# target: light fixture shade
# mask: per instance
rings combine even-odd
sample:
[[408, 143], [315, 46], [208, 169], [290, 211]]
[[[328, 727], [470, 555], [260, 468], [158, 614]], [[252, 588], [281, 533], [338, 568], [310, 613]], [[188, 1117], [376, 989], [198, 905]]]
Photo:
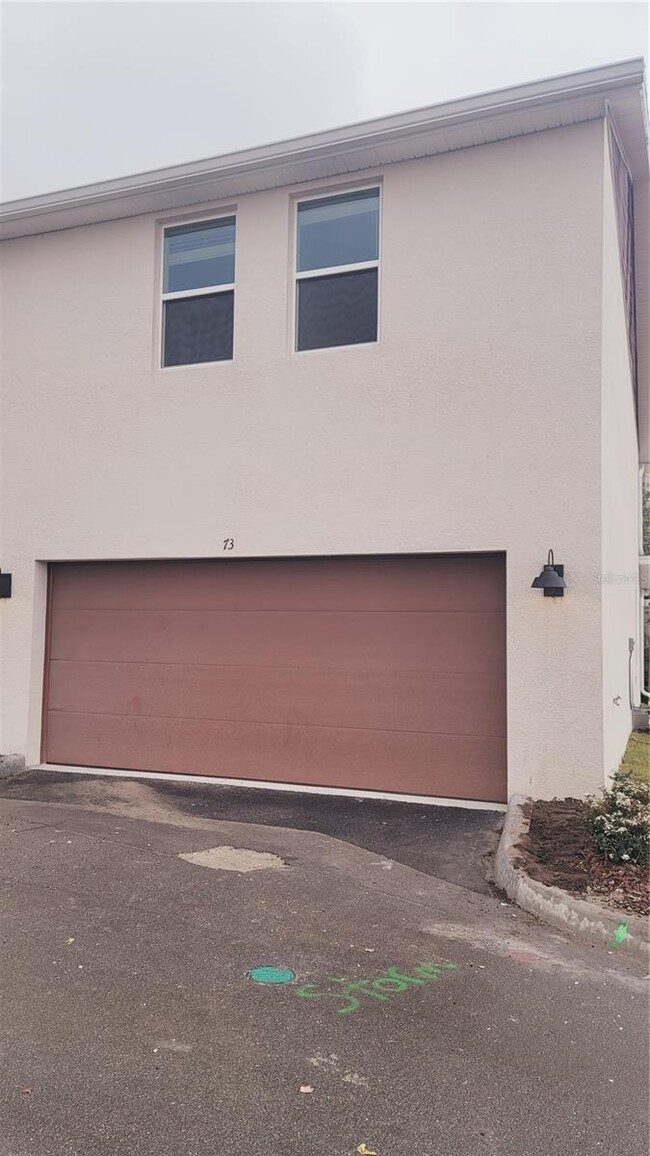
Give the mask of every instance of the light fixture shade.
[[566, 588], [566, 582], [563, 576], [558, 573], [554, 565], [549, 564], [545, 564], [543, 570], [534, 580], [532, 584], [532, 588], [541, 589], [561, 589]]
[[531, 587], [537, 589], [543, 589], [545, 597], [562, 597], [566, 586], [566, 582], [564, 578], [564, 568], [563, 564], [556, 564], [554, 558], [553, 550], [549, 550], [547, 563], [544, 566], [542, 572], [532, 581]]

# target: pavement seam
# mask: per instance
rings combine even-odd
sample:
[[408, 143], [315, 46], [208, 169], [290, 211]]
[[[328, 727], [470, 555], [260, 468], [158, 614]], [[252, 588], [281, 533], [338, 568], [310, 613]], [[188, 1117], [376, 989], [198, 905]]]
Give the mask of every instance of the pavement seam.
[[[72, 835], [94, 842], [105, 843], [116, 846], [127, 847], [167, 859], [178, 859], [181, 855], [176, 851], [165, 851], [155, 850], [149, 846], [124, 840], [114, 839], [102, 834], [85, 832], [66, 825], [65, 834]], [[399, 904], [405, 904], [425, 911], [430, 910], [431, 902], [425, 898], [419, 899], [399, 894], [381, 887], [371, 881], [357, 878], [355, 884], [365, 890], [382, 896]], [[334, 864], [319, 864], [319, 870], [323, 872], [342, 879], [348, 878], [352, 872]], [[44, 823], [27, 828], [31, 831], [42, 829], [57, 830], [56, 824]], [[437, 878], [417, 871], [415, 868], [408, 868], [426, 880]], [[471, 894], [480, 894], [467, 889], [459, 888]], [[321, 833], [306, 831], [307, 835], [318, 835]], [[304, 833], [299, 828], [295, 833]], [[375, 855], [374, 851], [366, 854]], [[197, 826], [197, 830], [205, 830]], [[267, 830], [275, 829], [268, 826]], [[407, 865], [397, 864], [402, 867]], [[212, 820], [216, 823], [221, 821]]]
[[105, 835], [81, 831], [73, 827], [66, 826], [65, 831], [61, 831], [55, 823], [43, 823], [25, 828], [30, 833], [35, 830], [48, 829], [68, 835], [73, 835], [94, 842], [106, 843], [117, 846], [130, 847], [135, 850], [147, 852], [159, 857], [173, 859], [178, 858], [178, 853], [174, 851], [161, 851], [155, 850], [149, 846], [143, 846], [138, 843], [133, 843], [128, 841], [113, 839]]
[[228, 838], [252, 838], [264, 843], [271, 843], [274, 852], [286, 858], [285, 852], [276, 845], [283, 840], [291, 846], [290, 856], [296, 854], [296, 846], [311, 863], [318, 862], [320, 869], [333, 868], [344, 872], [340, 864], [325, 857], [316, 860], [313, 851], [314, 846], [325, 847], [332, 854], [332, 849], [341, 861], [353, 872], [372, 866], [390, 864], [396, 875], [407, 873], [415, 877], [423, 887], [433, 886], [444, 889], [451, 898], [455, 893], [459, 899], [480, 903], [493, 898], [438, 877], [422, 872], [415, 868], [337, 837], [306, 829], [248, 823], [243, 821], [199, 818], [195, 823], [188, 822], [185, 812], [178, 812], [181, 822], [175, 822], [176, 812], [167, 807], [168, 815], [152, 817], [141, 814], [126, 814], [121, 810], [114, 810], [110, 807], [82, 802], [70, 803], [48, 800], [12, 800], [20, 805], [55, 807], [66, 815], [81, 811], [106, 817], [115, 816], [125, 822], [148, 823], [155, 827], [168, 828], [188, 832], [209, 831]]
[[[158, 840], [165, 831], [175, 841], [194, 842], [192, 835], [219, 834], [232, 841], [234, 829], [240, 836], [249, 835], [244, 845], [269, 847], [298, 866], [312, 866], [325, 875], [344, 883], [351, 881], [356, 888], [374, 896], [380, 896], [396, 910], [417, 912], [425, 920], [436, 921], [439, 911], [438, 898], [442, 890], [447, 904], [464, 907], [462, 918], [469, 942], [489, 909], [498, 911], [498, 904], [494, 897], [483, 897], [460, 887], [437, 881], [418, 871], [321, 833], [216, 820], [202, 821], [196, 825], [175, 826], [170, 817], [165, 821], [118, 813], [123, 824], [139, 823], [156, 828]], [[31, 829], [47, 829], [81, 837], [85, 840], [122, 848], [127, 847], [139, 853], [149, 852], [161, 862], [178, 859], [178, 848], [168, 851], [114, 837], [109, 833], [77, 829], [74, 817], [82, 809], [79, 804], [39, 803], [20, 800], [21, 805], [54, 807], [58, 813], [55, 821], [36, 824]], [[528, 918], [514, 925], [504, 920], [502, 932], [507, 926], [511, 936], [523, 948], [537, 949], [532, 942], [539, 934]], [[85, 811], [88, 822], [109, 822], [116, 814], [104, 807], [86, 807]], [[449, 919], [442, 918], [436, 925], [420, 929], [445, 939], [455, 939], [444, 934]], [[627, 979], [606, 967], [603, 958], [598, 977], [614, 981]], [[390, 864], [395, 868], [377, 878], [373, 877], [374, 870]], [[330, 856], [324, 860], [313, 854], [314, 842]], [[341, 851], [344, 856], [342, 864], [332, 860], [332, 850], [337, 854]], [[563, 927], [565, 944], [571, 946], [571, 938]], [[73, 825], [67, 825], [61, 814], [69, 815]], [[583, 971], [585, 961], [578, 961], [578, 965]]]

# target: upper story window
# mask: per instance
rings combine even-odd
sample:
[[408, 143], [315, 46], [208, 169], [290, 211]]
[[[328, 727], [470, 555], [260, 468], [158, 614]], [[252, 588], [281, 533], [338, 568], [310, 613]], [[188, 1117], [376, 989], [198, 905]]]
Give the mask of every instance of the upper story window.
[[375, 342], [377, 338], [378, 314], [379, 230], [379, 188], [375, 188], [299, 202], [297, 213], [297, 250], [296, 349], [303, 350]]
[[233, 356], [234, 283], [235, 279], [235, 217], [230, 216], [203, 222], [168, 228], [164, 232], [163, 289], [163, 367], [231, 360]]

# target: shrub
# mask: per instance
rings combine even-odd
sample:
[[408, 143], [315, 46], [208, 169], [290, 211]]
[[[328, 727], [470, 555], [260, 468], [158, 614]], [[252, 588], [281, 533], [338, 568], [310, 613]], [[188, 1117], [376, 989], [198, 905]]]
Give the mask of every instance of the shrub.
[[588, 812], [589, 829], [596, 848], [612, 862], [648, 865], [650, 858], [650, 784], [633, 779], [627, 772], [619, 770], [613, 775], [611, 786], [603, 791], [601, 797], [590, 801]]

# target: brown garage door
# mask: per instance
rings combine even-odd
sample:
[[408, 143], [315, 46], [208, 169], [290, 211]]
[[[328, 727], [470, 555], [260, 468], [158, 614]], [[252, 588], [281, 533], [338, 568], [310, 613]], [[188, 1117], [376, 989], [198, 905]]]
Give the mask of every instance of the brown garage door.
[[499, 801], [506, 799], [505, 684], [505, 580], [503, 555], [59, 564], [52, 566], [46, 688], [44, 758], [50, 763], [187, 773]]

